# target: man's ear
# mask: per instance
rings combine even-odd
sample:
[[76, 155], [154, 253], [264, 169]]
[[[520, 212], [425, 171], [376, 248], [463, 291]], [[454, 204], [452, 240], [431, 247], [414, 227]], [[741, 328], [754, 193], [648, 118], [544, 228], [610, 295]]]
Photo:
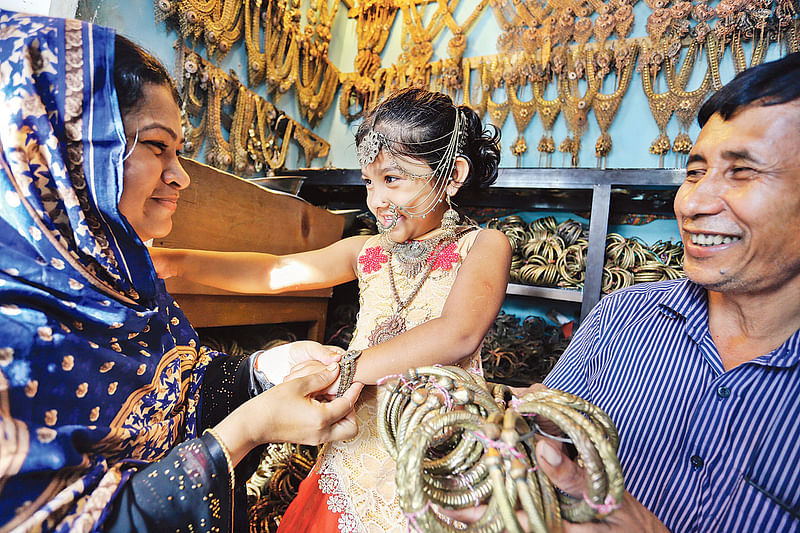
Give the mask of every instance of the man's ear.
[[459, 156], [455, 158], [452, 179], [447, 186], [447, 192], [449, 196], [454, 196], [466, 180], [469, 173], [470, 167], [469, 163], [466, 158]]

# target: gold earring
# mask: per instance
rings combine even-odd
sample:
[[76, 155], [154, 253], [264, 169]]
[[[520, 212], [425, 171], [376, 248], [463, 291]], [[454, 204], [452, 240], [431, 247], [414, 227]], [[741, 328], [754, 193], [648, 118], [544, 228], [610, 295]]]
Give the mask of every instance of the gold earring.
[[455, 235], [455, 229], [459, 224], [460, 220], [460, 216], [457, 211], [453, 208], [450, 195], [447, 193], [446, 198], [448, 205], [448, 210], [443, 214], [441, 228], [445, 233]]

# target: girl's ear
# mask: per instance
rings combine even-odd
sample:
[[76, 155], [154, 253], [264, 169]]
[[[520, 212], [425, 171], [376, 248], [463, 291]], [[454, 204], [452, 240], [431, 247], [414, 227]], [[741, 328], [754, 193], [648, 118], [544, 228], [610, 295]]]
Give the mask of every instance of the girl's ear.
[[447, 186], [447, 192], [449, 196], [454, 196], [466, 180], [470, 169], [469, 163], [466, 158], [459, 156], [455, 158], [452, 179]]

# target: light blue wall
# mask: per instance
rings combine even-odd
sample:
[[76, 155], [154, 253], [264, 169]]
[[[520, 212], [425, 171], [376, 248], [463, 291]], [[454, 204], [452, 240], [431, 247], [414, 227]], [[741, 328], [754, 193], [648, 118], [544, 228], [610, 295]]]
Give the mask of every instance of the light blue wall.
[[[147, 47], [172, 68], [174, 64], [173, 44], [178, 34], [164, 23], [154, 24], [153, 0], [81, 0], [78, 13], [81, 18], [110, 26]], [[648, 147], [658, 133], [641, 86], [641, 76], [636, 72], [610, 132], [614, 145], [608, 160], [607, 168], [654, 168], [659, 166], [659, 157], [649, 154]], [[331, 143], [329, 158], [314, 160], [313, 166], [330, 165], [341, 168], [357, 168], [352, 137], [353, 125], [347, 124], [338, 112], [338, 93], [333, 106], [313, 131]], [[343, 72], [352, 72], [356, 48], [355, 21], [346, 17], [347, 10], [344, 4], [340, 4], [332, 29], [333, 35], [329, 55], [332, 62]], [[497, 23], [491, 9], [487, 8], [468, 34], [468, 45], [464, 57], [470, 57], [496, 54], [496, 39], [499, 32]], [[536, 116], [525, 132], [529, 148], [519, 167], [539, 167], [539, 158], [536, 147], [543, 131]], [[587, 131], [583, 138], [580, 159], [580, 167], [595, 167], [594, 145], [600, 131], [592, 114]], [[218, 64], [224, 71], [235, 70], [243, 82], [247, 82], [245, 49], [241, 42]], [[402, 15], [398, 12], [388, 43], [382, 54], [384, 67], [394, 63], [400, 54]], [[518, 135], [510, 115], [502, 131], [503, 167], [518, 167], [516, 159], [508, 150]], [[645, 24], [650, 11], [645, 2], [639, 2], [634, 9], [636, 21], [631, 37], [645, 36]], [[293, 90], [281, 97], [275, 104], [293, 118], [308, 126], [300, 117]], [[461, 0], [455, 12], [456, 21], [463, 21], [477, 4], [477, 0]], [[451, 34], [445, 29], [435, 43], [434, 59], [447, 56], [446, 47]], [[729, 52], [722, 64], [722, 77], [725, 82], [733, 77], [733, 69]], [[558, 145], [567, 134], [562, 115], [556, 123], [554, 138]], [[287, 159], [287, 168], [297, 168], [304, 165], [294, 146]], [[688, 89], [697, 87], [705, 71], [705, 59], [701, 60]], [[569, 157], [557, 152], [552, 157], [552, 166], [565, 167], [570, 166]], [[679, 131], [678, 121], [674, 116], [668, 127], [668, 133], [672, 139]], [[669, 168], [679, 167], [674, 154], [668, 154], [663, 164]], [[773, 44], [767, 58], [778, 57], [777, 46]], [[500, 89], [495, 96], [495, 101], [505, 101], [504, 91]], [[264, 84], [251, 89], [264, 96]], [[694, 124], [689, 134], [694, 138], [699, 130]], [[613, 79], [608, 79], [605, 92], [609, 92]], [[437, 6], [434, 2], [428, 6], [429, 12]], [[202, 45], [196, 45], [196, 51], [204, 52]], [[523, 100], [530, 95], [522, 94]]]

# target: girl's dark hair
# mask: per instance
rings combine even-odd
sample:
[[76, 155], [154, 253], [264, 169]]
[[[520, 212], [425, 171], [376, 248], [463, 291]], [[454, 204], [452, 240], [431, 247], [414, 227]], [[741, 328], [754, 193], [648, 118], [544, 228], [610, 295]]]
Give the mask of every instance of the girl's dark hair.
[[732, 80], [709, 98], [700, 109], [698, 115], [698, 123], [702, 128], [714, 113], [719, 113], [723, 120], [728, 120], [739, 111], [754, 103], [765, 106], [782, 104], [800, 99], [800, 52], [796, 52], [787, 55], [781, 59], [762, 64], [742, 71]]
[[171, 78], [166, 69], [157, 58], [147, 51], [127, 38], [117, 34], [115, 38], [114, 67], [114, 80], [120, 111], [123, 114], [136, 109], [143, 102], [143, 88], [146, 83], [164, 85], [170, 88], [176, 102], [180, 105], [181, 99]]
[[424, 161], [434, 170], [448, 147], [455, 124], [457, 110], [461, 111], [466, 120], [463, 143], [459, 154], [469, 161], [470, 170], [462, 188], [477, 188], [490, 186], [497, 178], [500, 155], [499, 141], [501, 132], [493, 125], [485, 130], [476, 112], [467, 106], [456, 106], [448, 95], [417, 88], [407, 88], [393, 94], [369, 111], [356, 134], [356, 146], [370, 129], [374, 129], [384, 134], [389, 141], [393, 152]]

